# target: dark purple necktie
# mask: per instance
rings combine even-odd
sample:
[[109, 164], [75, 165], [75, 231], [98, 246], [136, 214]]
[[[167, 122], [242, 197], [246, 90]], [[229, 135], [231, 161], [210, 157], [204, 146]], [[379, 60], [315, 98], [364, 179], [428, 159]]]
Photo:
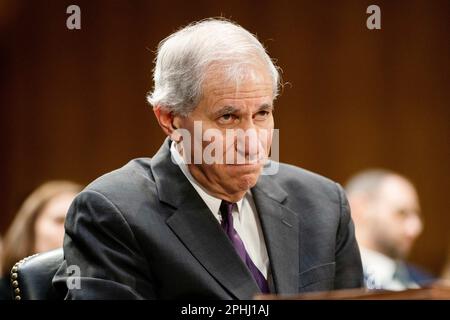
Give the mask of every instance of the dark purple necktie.
[[220, 207], [220, 211], [222, 218], [221, 226], [224, 230], [231, 241], [240, 258], [244, 261], [251, 272], [257, 283], [259, 287], [263, 293], [269, 293], [269, 290], [267, 281], [263, 275], [253, 262], [250, 257], [246, 250], [243, 242], [234, 228], [233, 221], [233, 217], [232, 212], [234, 203], [226, 202], [228, 201], [223, 200]]

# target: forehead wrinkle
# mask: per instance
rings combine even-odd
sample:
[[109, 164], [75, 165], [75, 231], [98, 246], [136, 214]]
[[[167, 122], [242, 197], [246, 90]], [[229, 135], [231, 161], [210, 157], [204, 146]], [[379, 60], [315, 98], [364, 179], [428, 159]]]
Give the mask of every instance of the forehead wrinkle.
[[244, 94], [251, 93], [257, 91], [268, 90], [272, 91], [272, 86], [267, 84], [254, 84], [251, 89], [246, 88], [248, 89], [242, 87], [248, 86], [244, 84], [244, 86], [236, 86], [238, 85], [230, 86], [225, 86], [214, 88], [209, 88], [204, 91], [218, 95], [220, 95], [232, 93], [240, 93]]
[[253, 99], [257, 99], [266, 97], [270, 98], [272, 96], [272, 92], [258, 91], [253, 91], [251, 92], [247, 92], [226, 93], [218, 95], [210, 95], [208, 99], [218, 101], [224, 100], [228, 100], [226, 99], [233, 100]]
[[214, 106], [224, 100], [233, 100], [238, 101], [248, 99], [262, 99], [267, 98], [271, 100], [270, 103], [272, 103], [272, 91], [270, 90], [264, 90], [268, 88], [261, 87], [263, 88], [257, 88], [250, 90], [236, 90], [234, 87], [232, 91], [224, 91], [220, 89], [215, 90], [215, 92], [207, 94], [206, 97], [210, 102], [210, 106]]
[[[264, 95], [258, 96], [250, 98], [249, 97], [231, 98], [224, 97], [213, 101], [210, 105], [211, 112], [215, 112], [225, 107], [232, 107], [237, 110], [241, 110], [242, 108], [241, 106], [237, 105], [234, 103], [226, 103], [225, 102], [223, 106], [219, 106], [217, 105], [221, 103], [221, 101], [228, 100], [233, 100], [237, 101], [251, 99], [255, 99], [253, 100], [259, 99], [263, 99], [268, 96]], [[270, 106], [273, 104], [270, 102], [268, 103], [264, 102], [260, 102], [262, 103], [257, 103], [256, 109], [261, 109], [262, 106]]]

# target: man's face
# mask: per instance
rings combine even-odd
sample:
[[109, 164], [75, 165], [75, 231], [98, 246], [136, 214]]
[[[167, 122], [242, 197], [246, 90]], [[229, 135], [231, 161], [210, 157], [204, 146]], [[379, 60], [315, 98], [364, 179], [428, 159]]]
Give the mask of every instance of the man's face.
[[[194, 163], [193, 157], [189, 168], [194, 177], [208, 190], [217, 195], [230, 195], [242, 193], [255, 185], [261, 172], [265, 160], [269, 154], [272, 138], [272, 130], [274, 126], [273, 113], [273, 96], [272, 79], [264, 67], [254, 67], [237, 83], [226, 81], [218, 67], [207, 75], [203, 88], [203, 97], [198, 105], [188, 117], [176, 119], [180, 127], [188, 130], [191, 135], [192, 157], [197, 147], [205, 151], [208, 146], [214, 142], [222, 145], [222, 150], [215, 150], [212, 154], [216, 160], [222, 159], [209, 164], [203, 157], [201, 163]], [[206, 139], [194, 135], [194, 125], [201, 123], [203, 133], [210, 132], [217, 133], [214, 139]], [[236, 134], [238, 129], [245, 131], [250, 130], [260, 136], [256, 139], [243, 139]], [[245, 161], [237, 161], [238, 156]], [[217, 152], [221, 152], [221, 158]]]
[[420, 211], [417, 194], [414, 188], [410, 183], [399, 177], [392, 176], [386, 178], [384, 182], [381, 184], [378, 196], [375, 200], [372, 208], [373, 212], [371, 218], [372, 234], [374, 242], [381, 252], [393, 258], [404, 258], [408, 255], [415, 240], [422, 230], [422, 223], [420, 217]]

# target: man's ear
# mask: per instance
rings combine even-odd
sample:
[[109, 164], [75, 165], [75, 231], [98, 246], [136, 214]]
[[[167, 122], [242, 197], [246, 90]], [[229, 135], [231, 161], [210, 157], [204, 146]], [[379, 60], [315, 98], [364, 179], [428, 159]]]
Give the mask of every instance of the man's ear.
[[351, 214], [355, 224], [368, 227], [370, 229], [371, 224], [373, 223], [373, 219], [377, 216], [377, 210], [376, 205], [369, 195], [361, 193], [349, 197], [349, 202], [351, 209]]
[[360, 224], [364, 223], [367, 219], [367, 201], [365, 196], [361, 194], [356, 193], [356, 194], [349, 196], [348, 197], [349, 204], [351, 209], [351, 213], [352, 217], [355, 222], [355, 223]]
[[169, 136], [171, 136], [174, 130], [176, 130], [173, 125], [173, 121], [174, 117], [172, 112], [168, 111], [160, 106], [157, 106], [153, 108], [154, 113], [160, 126], [164, 132], [165, 133]]

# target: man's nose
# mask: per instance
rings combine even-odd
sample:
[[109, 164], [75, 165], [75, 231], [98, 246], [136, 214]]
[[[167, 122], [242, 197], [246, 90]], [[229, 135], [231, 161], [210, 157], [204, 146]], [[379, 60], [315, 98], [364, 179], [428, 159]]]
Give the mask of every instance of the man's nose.
[[260, 142], [259, 143], [258, 131], [254, 124], [252, 120], [248, 121], [245, 121], [239, 128], [236, 133], [236, 151], [246, 156], [252, 156], [257, 154]]
[[409, 237], [414, 238], [416, 237], [422, 232], [423, 226], [422, 222], [419, 216], [415, 215], [411, 215], [405, 222], [405, 234]]

